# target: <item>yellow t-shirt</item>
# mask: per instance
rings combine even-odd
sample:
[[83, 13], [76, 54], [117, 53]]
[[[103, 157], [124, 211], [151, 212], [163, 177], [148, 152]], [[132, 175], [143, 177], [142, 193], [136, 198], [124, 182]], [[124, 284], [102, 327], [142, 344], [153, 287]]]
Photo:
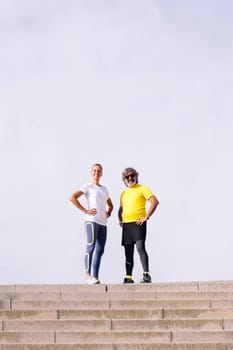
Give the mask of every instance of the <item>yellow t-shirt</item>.
[[146, 202], [153, 194], [150, 189], [143, 185], [137, 184], [135, 186], [129, 187], [124, 191], [121, 193], [120, 200], [120, 205], [122, 209], [122, 223], [136, 222], [139, 218], [144, 217], [145, 217], [146, 213]]

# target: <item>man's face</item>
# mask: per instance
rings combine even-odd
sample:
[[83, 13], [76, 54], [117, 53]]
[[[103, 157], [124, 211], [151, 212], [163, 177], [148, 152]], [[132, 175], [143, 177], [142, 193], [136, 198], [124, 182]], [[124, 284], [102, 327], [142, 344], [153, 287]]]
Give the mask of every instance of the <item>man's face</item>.
[[130, 187], [136, 184], [136, 174], [131, 172], [129, 173], [124, 177], [124, 181], [127, 187]]

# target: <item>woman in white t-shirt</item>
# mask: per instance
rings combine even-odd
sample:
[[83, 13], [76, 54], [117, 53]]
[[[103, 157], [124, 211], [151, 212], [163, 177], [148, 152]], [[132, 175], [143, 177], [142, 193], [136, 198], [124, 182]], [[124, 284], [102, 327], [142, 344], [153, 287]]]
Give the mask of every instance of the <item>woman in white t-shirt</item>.
[[[85, 258], [86, 278], [86, 282], [89, 284], [95, 284], [100, 283], [99, 278], [99, 270], [102, 254], [103, 256], [107, 233], [107, 220], [110, 216], [113, 209], [113, 205], [106, 187], [100, 184], [100, 179], [103, 173], [103, 167], [99, 164], [94, 164], [91, 169], [91, 175], [92, 181], [83, 185], [71, 195], [70, 200], [76, 207], [86, 214], [85, 227], [87, 238], [87, 242]], [[88, 207], [87, 209], [82, 206], [78, 199], [78, 198], [84, 194], [87, 200]]]

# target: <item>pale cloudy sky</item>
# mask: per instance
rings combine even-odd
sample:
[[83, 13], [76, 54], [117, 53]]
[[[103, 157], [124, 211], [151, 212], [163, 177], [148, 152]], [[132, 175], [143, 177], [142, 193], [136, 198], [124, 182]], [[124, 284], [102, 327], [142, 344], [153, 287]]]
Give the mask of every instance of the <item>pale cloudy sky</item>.
[[[115, 208], [108, 225], [108, 238], [99, 276], [103, 283], [121, 283], [124, 276], [124, 253], [121, 244], [121, 231], [118, 225], [117, 212], [120, 192], [124, 189], [120, 174], [125, 166], [134, 166], [140, 174], [139, 181], [153, 190], [160, 202], [158, 209], [148, 223], [147, 247], [150, 258], [150, 268], [154, 282], [233, 279], [233, 225], [232, 221], [233, 175], [233, 101], [232, 97], [233, 79], [233, 2], [229, 0], [127, 0], [123, 1], [39, 0], [0, 0], [0, 146], [1, 162], [0, 203], [0, 233], [1, 243], [0, 266], [0, 283], [83, 283], [85, 239], [83, 227], [84, 217], [69, 201], [70, 194], [90, 178], [90, 167], [95, 161], [104, 165], [104, 174], [102, 181], [109, 189]], [[139, 281], [142, 273], [138, 257], [135, 251], [134, 280]]]

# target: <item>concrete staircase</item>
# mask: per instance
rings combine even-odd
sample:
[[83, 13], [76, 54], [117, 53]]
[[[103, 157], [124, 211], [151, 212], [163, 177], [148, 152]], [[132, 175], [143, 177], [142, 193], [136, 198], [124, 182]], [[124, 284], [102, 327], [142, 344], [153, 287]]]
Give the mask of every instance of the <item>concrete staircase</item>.
[[141, 284], [125, 285], [119, 284], [109, 285], [0, 285], [0, 350], [118, 350], [233, 350], [233, 281], [222, 281], [220, 282], [198, 282]]

